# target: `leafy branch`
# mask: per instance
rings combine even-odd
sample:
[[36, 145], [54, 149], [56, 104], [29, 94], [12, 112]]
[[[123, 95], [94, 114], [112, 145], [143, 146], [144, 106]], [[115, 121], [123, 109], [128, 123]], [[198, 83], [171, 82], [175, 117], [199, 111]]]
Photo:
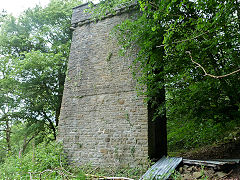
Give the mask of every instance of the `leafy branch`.
[[[209, 31], [205, 32], [204, 32], [194, 37], [182, 40], [172, 42], [172, 44], [176, 44], [188, 41], [195, 39], [203, 35], [208, 33]], [[167, 45], [161, 44], [163, 45], [155, 46], [158, 48], [166, 46]]]

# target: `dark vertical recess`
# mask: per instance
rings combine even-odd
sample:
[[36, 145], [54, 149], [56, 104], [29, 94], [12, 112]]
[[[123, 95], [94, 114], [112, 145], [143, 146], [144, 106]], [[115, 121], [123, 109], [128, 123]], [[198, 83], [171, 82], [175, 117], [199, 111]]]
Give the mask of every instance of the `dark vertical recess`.
[[167, 155], [167, 125], [166, 110], [163, 115], [158, 115], [155, 119], [154, 116], [157, 109], [157, 105], [161, 105], [161, 104], [165, 103], [165, 91], [166, 90], [162, 89], [159, 91], [159, 95], [160, 96], [156, 97], [157, 102], [155, 105], [150, 102], [148, 104], [148, 134], [149, 158], [154, 161], [155, 161], [161, 158], [162, 156]]
[[154, 71], [153, 76], [153, 78], [148, 87], [149, 88], [151, 88], [151, 93], [149, 97], [148, 108], [148, 140], [149, 158], [153, 160], [157, 160], [161, 158], [162, 156], [167, 155], [167, 122], [166, 111], [165, 100], [166, 102], [165, 93], [165, 87], [164, 85], [160, 85], [158, 84], [163, 84], [165, 83], [163, 75], [161, 72], [163, 72], [164, 67], [160, 64]]

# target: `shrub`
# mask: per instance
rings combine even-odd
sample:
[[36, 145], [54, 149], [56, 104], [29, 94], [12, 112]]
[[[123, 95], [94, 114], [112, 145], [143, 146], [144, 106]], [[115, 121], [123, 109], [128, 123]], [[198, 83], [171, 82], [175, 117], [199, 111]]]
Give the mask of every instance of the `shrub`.
[[67, 164], [66, 157], [63, 152], [62, 145], [56, 142], [52, 142], [48, 143], [44, 142], [33, 148], [27, 153], [20, 158], [16, 155], [13, 155], [6, 158], [4, 163], [0, 167], [0, 179], [29, 179], [33, 178], [37, 179], [42, 178], [53, 179], [51, 178], [58, 179], [62, 179], [62, 177], [69, 177], [74, 175], [67, 171]]

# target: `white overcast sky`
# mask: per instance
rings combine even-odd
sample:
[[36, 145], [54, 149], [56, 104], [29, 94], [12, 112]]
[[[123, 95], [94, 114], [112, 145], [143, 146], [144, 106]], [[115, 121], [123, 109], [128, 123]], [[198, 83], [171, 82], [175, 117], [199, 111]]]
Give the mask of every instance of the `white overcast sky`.
[[5, 10], [9, 13], [11, 13], [15, 16], [19, 15], [22, 12], [28, 8], [32, 8], [39, 4], [43, 6], [47, 5], [50, 1], [51, 0], [0, 0], [0, 8], [1, 12], [3, 8]]
[[[41, 6], [45, 6], [51, 1], [49, 0], [0, 0], [0, 10], [1, 12], [3, 8], [4, 9], [9, 13], [11, 13], [15, 16], [17, 16], [22, 12], [28, 8], [32, 8], [40, 4]], [[99, 1], [97, 0], [92, 1], [95, 3], [96, 3]], [[82, 0], [86, 2], [88, 0]]]

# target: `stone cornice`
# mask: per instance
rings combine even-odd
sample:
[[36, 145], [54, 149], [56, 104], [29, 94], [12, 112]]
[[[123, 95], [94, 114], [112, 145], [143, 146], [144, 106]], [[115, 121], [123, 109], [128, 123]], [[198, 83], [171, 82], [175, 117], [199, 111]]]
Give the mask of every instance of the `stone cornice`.
[[[74, 8], [73, 9], [73, 13], [72, 18], [71, 25], [70, 29], [75, 30], [76, 27], [81, 26], [85, 24], [88, 24], [92, 22], [97, 21], [92, 18], [90, 13], [86, 12], [87, 9], [89, 9], [89, 3], [85, 3], [85, 4], [80, 5]], [[125, 6], [118, 8], [115, 9], [115, 13], [114, 14], [110, 13], [107, 13], [101, 20], [122, 14], [131, 10], [136, 9], [136, 3], [133, 3], [133, 4], [126, 6]], [[95, 6], [97, 6], [96, 4]]]

